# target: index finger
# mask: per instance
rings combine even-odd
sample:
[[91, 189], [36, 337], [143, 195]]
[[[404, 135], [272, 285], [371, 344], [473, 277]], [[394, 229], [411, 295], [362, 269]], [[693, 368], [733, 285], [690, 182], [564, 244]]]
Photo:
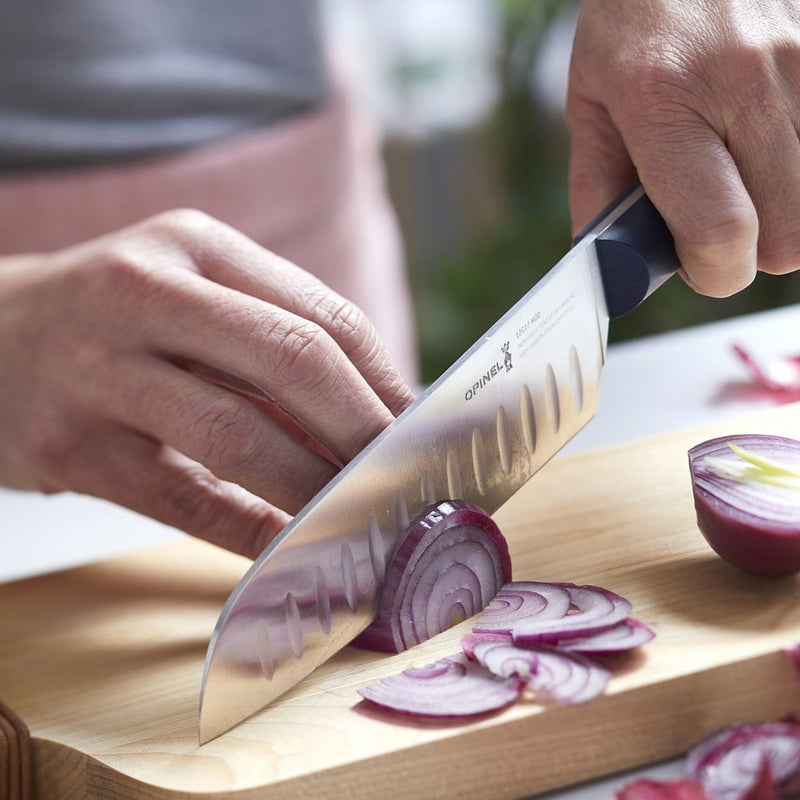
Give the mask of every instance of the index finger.
[[204, 277], [284, 309], [321, 327], [335, 342], [395, 417], [413, 401], [414, 394], [384, 346], [373, 324], [358, 307], [329, 288], [321, 281], [298, 266], [265, 249], [238, 231], [199, 212], [187, 212], [181, 220], [179, 233], [184, 247], [193, 256], [195, 267]]

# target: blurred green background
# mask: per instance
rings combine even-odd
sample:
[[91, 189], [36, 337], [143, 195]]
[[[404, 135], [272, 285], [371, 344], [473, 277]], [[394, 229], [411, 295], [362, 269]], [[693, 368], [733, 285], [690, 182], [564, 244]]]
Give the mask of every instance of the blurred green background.
[[[472, 129], [433, 134], [420, 139], [388, 136], [385, 147], [390, 189], [403, 229], [418, 320], [423, 383], [431, 382], [447, 367], [558, 260], [571, 245], [567, 195], [568, 140], [562, 119], [533, 98], [527, 79], [546, 34], [563, 3], [558, 0], [506, 0], [501, 4], [500, 95], [490, 116]], [[611, 325], [612, 342], [661, 332], [800, 301], [800, 272], [778, 278], [760, 275], [750, 289], [724, 300], [701, 297], [675, 277], [644, 305]]]

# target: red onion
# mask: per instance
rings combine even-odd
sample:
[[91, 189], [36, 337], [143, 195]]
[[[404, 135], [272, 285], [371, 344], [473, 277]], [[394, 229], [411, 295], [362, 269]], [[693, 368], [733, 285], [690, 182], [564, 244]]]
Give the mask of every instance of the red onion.
[[630, 650], [651, 641], [655, 636], [654, 630], [643, 622], [633, 618], [629, 618], [611, 627], [589, 635], [566, 639], [559, 641], [558, 645], [560, 649], [584, 654], [605, 655]]
[[[449, 659], [458, 663], [465, 657], [477, 661], [471, 674], [474, 679], [481, 673], [496, 680], [516, 680], [518, 688], [524, 684], [537, 695], [561, 703], [576, 703], [590, 700], [603, 692], [610, 678], [609, 670], [582, 652], [609, 653], [629, 649], [649, 640], [654, 634], [646, 625], [629, 617], [618, 618], [630, 609], [630, 603], [619, 595], [599, 587], [561, 583], [520, 582], [506, 584], [482, 614], [479, 621], [488, 618], [496, 632], [481, 631], [478, 624], [461, 641], [463, 653]], [[389, 679], [360, 691], [362, 696], [387, 708], [409, 714], [435, 715], [439, 696], [426, 692], [422, 707], [407, 696], [414, 691], [411, 678], [432, 678], [452, 669], [446, 660], [426, 668], [421, 675], [404, 673], [404, 679]], [[536, 636], [556, 640], [556, 645], [545, 644], [535, 639], [514, 640], [511, 635], [521, 626], [530, 631], [538, 621], [547, 626], [545, 633], [537, 629]], [[448, 694], [442, 697], [441, 716], [454, 716], [456, 699]], [[470, 684], [463, 684], [464, 691], [471, 691]], [[464, 698], [464, 706], [469, 707], [469, 700]], [[563, 633], [556, 633], [559, 625]]]
[[[506, 633], [510, 632], [515, 642], [538, 643], [557, 643], [565, 639], [588, 636], [609, 628], [627, 619], [631, 610], [631, 602], [608, 590], [594, 586], [581, 586], [569, 583], [539, 583], [529, 582], [524, 584], [512, 583], [502, 588], [497, 597], [481, 615], [473, 630], [477, 632]], [[501, 613], [500, 603], [520, 593], [519, 586], [524, 593], [536, 592], [542, 595], [549, 601], [539, 614], [530, 609], [525, 613], [513, 609], [513, 604], [506, 605], [506, 613]]]
[[792, 720], [756, 724], [744, 724], [723, 729], [709, 736], [691, 750], [687, 757], [687, 773], [702, 785], [711, 800], [743, 800], [754, 786], [766, 783], [776, 786], [779, 796], [789, 798], [800, 796], [800, 724]]
[[610, 678], [609, 670], [585, 656], [545, 645], [526, 647], [488, 637], [493, 635], [487, 634], [482, 641], [476, 641], [471, 644], [472, 656], [493, 674], [499, 677], [517, 676], [524, 680], [527, 686], [535, 692], [559, 703], [572, 704], [588, 701], [603, 693]]
[[352, 643], [362, 648], [397, 653], [425, 640], [474, 615], [486, 606], [511, 576], [511, 564], [506, 541], [492, 519], [475, 505], [453, 499], [428, 506], [410, 526], [391, 561], [381, 595], [376, 620]]
[[746, 366], [754, 382], [773, 397], [780, 402], [788, 402], [800, 400], [800, 356], [788, 356], [778, 358], [762, 363], [748, 350], [740, 344], [733, 344], [733, 350]]
[[473, 629], [477, 633], [502, 633], [511, 634], [514, 625], [524, 624], [528, 620], [561, 620], [570, 611], [571, 597], [565, 585], [539, 582], [521, 582], [517, 581], [503, 586], [483, 611]]
[[503, 679], [493, 675], [461, 653], [441, 660], [422, 668], [408, 670], [358, 690], [363, 697], [373, 703], [398, 713], [429, 717], [459, 717], [483, 714], [505, 707], [517, 700], [523, 687], [523, 681], [514, 676]]
[[711, 547], [723, 558], [736, 566], [755, 573], [772, 576], [788, 575], [800, 571], [800, 441], [777, 436], [752, 434], [717, 438], [702, 442], [689, 450], [689, 461], [698, 526]]

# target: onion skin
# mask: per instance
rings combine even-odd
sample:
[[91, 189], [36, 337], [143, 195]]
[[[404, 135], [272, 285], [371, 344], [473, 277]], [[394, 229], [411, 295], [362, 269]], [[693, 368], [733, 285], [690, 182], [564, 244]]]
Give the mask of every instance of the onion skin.
[[783, 437], [752, 434], [723, 437], [702, 442], [689, 450], [689, 462], [698, 527], [708, 543], [719, 556], [741, 569], [764, 576], [777, 577], [790, 575], [800, 571], [800, 504], [795, 519], [787, 514], [771, 513], [769, 500], [778, 492], [791, 492], [795, 490], [749, 485], [744, 489], [740, 481], [718, 475], [702, 461], [707, 457], [731, 457], [729, 441], [753, 452], [800, 467], [800, 442]]
[[399, 653], [480, 612], [511, 577], [511, 562], [506, 541], [492, 518], [475, 505], [458, 500], [429, 504], [409, 526], [388, 567], [376, 617], [372, 624], [351, 643], [355, 646], [380, 652]]

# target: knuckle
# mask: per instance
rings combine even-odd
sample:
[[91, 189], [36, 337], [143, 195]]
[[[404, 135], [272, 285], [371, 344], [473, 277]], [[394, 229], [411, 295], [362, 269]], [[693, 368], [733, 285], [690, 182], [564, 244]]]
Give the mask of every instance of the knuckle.
[[193, 208], [183, 207], [171, 209], [155, 216], [151, 221], [152, 226], [155, 230], [164, 231], [171, 233], [178, 232], [190, 235], [195, 235], [199, 232], [204, 232], [211, 228], [222, 226], [220, 222], [206, 212]]
[[370, 333], [374, 334], [374, 328], [364, 312], [354, 304], [344, 299], [330, 300], [323, 308], [326, 325], [332, 336], [340, 345], [345, 352], [359, 349], [371, 338]]
[[213, 528], [220, 514], [219, 487], [217, 479], [201, 465], [188, 467], [162, 491], [158, 498], [160, 507], [157, 516], [182, 530], [194, 532]]
[[331, 374], [336, 371], [336, 348], [332, 346], [332, 339], [322, 327], [310, 321], [296, 318], [288, 321], [284, 320], [273, 326], [269, 332], [269, 338], [273, 340], [275, 346], [271, 348], [271, 370], [277, 379], [303, 390], [312, 390], [321, 389]]
[[38, 470], [45, 480], [61, 485], [69, 481], [71, 475], [82, 472], [80, 465], [86, 460], [87, 438], [75, 434], [54, 420], [49, 420], [43, 416], [38, 416], [36, 424], [28, 425], [23, 433], [24, 451], [32, 456], [34, 461], [38, 466]]
[[195, 457], [202, 463], [210, 466], [223, 475], [234, 473], [251, 461], [256, 440], [255, 419], [243, 402], [236, 402], [232, 397], [214, 401], [198, 415], [192, 424], [191, 436], [195, 444]]

